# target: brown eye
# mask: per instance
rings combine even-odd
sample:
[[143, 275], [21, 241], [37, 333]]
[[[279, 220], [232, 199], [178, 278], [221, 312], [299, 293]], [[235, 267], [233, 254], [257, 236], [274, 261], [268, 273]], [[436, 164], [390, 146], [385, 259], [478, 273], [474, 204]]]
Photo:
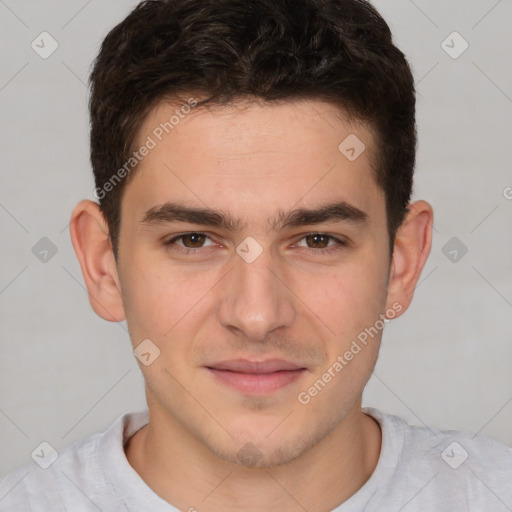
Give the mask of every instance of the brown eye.
[[189, 234], [185, 234], [180, 237], [182, 240], [185, 247], [194, 249], [195, 248], [201, 248], [204, 243], [206, 236], [200, 233], [191, 233]]
[[346, 242], [332, 236], [322, 233], [311, 233], [304, 236], [300, 241], [304, 240], [306, 243], [306, 248], [316, 251], [320, 253], [324, 252], [325, 253], [337, 250], [342, 248], [347, 245]]
[[318, 248], [323, 249], [327, 247], [329, 242], [330, 237], [326, 235], [318, 234], [310, 234], [312, 235], [307, 235], [305, 238], [307, 242], [312, 244], [312, 248]]
[[[208, 247], [208, 245], [204, 245], [207, 240], [210, 240], [210, 237], [203, 233], [192, 232], [190, 233], [186, 233], [176, 236], [164, 243], [165, 246], [177, 251], [194, 253], [192, 252], [199, 252], [200, 250]], [[215, 244], [211, 243], [210, 246]]]

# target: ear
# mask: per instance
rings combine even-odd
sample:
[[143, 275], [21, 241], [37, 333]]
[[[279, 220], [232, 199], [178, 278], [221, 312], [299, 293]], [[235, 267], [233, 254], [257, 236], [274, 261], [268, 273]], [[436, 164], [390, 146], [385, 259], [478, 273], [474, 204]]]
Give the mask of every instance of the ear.
[[75, 208], [72, 214], [70, 226], [70, 233], [73, 246], [81, 267], [82, 273], [89, 295], [89, 301], [96, 314], [108, 321], [117, 322], [124, 320], [125, 316], [121, 295], [120, 283], [109, 234], [108, 226], [98, 204], [89, 200], [83, 200]]
[[409, 205], [404, 221], [397, 231], [391, 263], [387, 300], [387, 308], [390, 309], [394, 303], [399, 303], [402, 307], [396, 316], [399, 316], [405, 312], [411, 303], [416, 285], [431, 249], [433, 216], [433, 210], [428, 202], [421, 200]]

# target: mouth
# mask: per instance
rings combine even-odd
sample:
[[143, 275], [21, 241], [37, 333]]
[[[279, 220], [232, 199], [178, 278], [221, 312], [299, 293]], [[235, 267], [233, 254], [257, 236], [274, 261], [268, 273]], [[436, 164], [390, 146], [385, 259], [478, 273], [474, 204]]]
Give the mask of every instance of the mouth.
[[220, 382], [226, 385], [246, 394], [261, 395], [269, 394], [277, 391], [289, 385], [303, 375], [308, 369], [290, 362], [278, 359], [271, 359], [259, 362], [240, 359], [234, 360], [224, 361], [207, 366], [206, 369]]

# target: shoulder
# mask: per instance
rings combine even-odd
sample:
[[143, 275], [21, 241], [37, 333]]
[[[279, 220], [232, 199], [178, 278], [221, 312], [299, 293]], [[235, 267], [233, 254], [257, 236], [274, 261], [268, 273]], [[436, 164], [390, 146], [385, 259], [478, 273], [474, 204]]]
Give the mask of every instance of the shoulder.
[[[0, 483], [0, 512], [10, 512], [26, 510], [34, 511], [45, 510], [60, 511], [66, 510], [61, 496], [66, 493], [73, 493], [72, 488], [78, 486], [82, 476], [90, 467], [95, 455], [97, 444], [101, 434], [95, 434], [70, 445], [57, 454], [50, 447], [43, 447], [38, 451], [34, 453], [34, 462], [27, 464], [5, 476]], [[56, 454], [57, 458], [52, 462]]]
[[393, 476], [398, 487], [405, 482], [413, 489], [418, 489], [425, 497], [449, 499], [448, 494], [452, 494], [458, 503], [465, 502], [473, 504], [466, 510], [481, 510], [475, 507], [477, 503], [495, 504], [496, 510], [502, 510], [498, 507], [512, 506], [512, 448], [496, 440], [486, 436], [462, 431], [437, 429], [426, 426], [413, 426], [396, 416], [384, 414], [374, 408], [364, 408], [365, 412], [373, 417], [379, 422], [383, 435], [383, 447], [395, 452], [388, 460], [393, 460], [395, 466]]
[[0, 483], [0, 512], [48, 512], [57, 512], [71, 510], [75, 507], [81, 510], [98, 510], [97, 505], [105, 501], [105, 496], [109, 491], [103, 469], [104, 458], [112, 457], [122, 450], [124, 436], [131, 434], [126, 428], [127, 423], [133, 424], [135, 418], [139, 423], [145, 421], [145, 414], [140, 413], [127, 413], [119, 417], [103, 432], [93, 434], [66, 447], [57, 454], [49, 445], [43, 445], [33, 454], [34, 462], [27, 464], [4, 477]]

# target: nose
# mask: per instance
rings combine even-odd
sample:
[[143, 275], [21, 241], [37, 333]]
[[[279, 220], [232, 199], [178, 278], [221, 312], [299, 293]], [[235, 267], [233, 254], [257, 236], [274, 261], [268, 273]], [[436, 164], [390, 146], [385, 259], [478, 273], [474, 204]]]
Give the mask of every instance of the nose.
[[296, 309], [293, 302], [293, 294], [288, 286], [285, 269], [274, 261], [270, 248], [266, 248], [251, 264], [236, 254], [233, 271], [229, 272], [223, 284], [218, 313], [220, 323], [226, 328], [236, 332], [238, 336], [253, 341], [264, 341], [269, 333], [279, 328], [291, 326], [295, 319]]

